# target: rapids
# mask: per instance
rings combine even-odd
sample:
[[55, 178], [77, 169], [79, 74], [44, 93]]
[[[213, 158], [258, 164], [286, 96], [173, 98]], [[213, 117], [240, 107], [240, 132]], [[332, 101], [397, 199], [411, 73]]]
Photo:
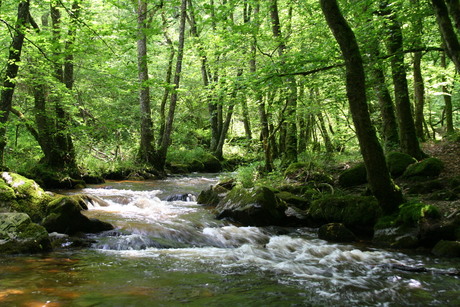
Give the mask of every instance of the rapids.
[[188, 177], [177, 177], [162, 181], [134, 182], [113, 182], [77, 191], [92, 195], [100, 200], [84, 214], [112, 223], [116, 230], [90, 236], [95, 241], [91, 248], [67, 249], [39, 256], [0, 256], [0, 306], [175, 306], [179, 305], [202, 306], [369, 306], [449, 306], [460, 305], [460, 281], [458, 277], [430, 272], [416, 273], [397, 270], [393, 265], [421, 266], [441, 270], [459, 267], [456, 260], [438, 259], [428, 255], [411, 254], [347, 244], [334, 244], [318, 239], [314, 228], [240, 227], [214, 219], [211, 211], [193, 202], [176, 201], [170, 202], [163, 201], [168, 195], [176, 193], [197, 193], [217, 181], [216, 177], [196, 175]]

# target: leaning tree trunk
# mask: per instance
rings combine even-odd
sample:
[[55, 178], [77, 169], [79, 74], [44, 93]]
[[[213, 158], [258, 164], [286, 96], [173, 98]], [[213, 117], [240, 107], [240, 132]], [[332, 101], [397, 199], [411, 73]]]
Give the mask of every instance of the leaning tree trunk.
[[457, 72], [460, 72], [460, 43], [456, 34], [455, 33], [453, 26], [451, 22], [446, 4], [444, 0], [431, 0], [432, 4], [434, 8], [435, 13], [437, 22], [440, 29], [440, 32], [443, 39], [446, 51], [449, 56], [453, 62], [456, 68]]
[[18, 5], [17, 19], [13, 36], [12, 43], [9, 49], [9, 53], [5, 75], [3, 79], [3, 88], [1, 89], [0, 106], [0, 167], [4, 167], [4, 152], [6, 145], [6, 130], [5, 125], [8, 120], [12, 105], [12, 100], [16, 84], [15, 79], [17, 77], [22, 48], [25, 36], [25, 28], [29, 18], [29, 0], [25, 1], [20, 1]]
[[322, 10], [326, 18], [326, 20], [338, 43], [345, 61], [346, 71], [346, 83], [347, 95], [351, 112], [362, 154], [366, 168], [368, 180], [372, 191], [379, 203], [385, 213], [390, 213], [396, 211], [403, 200], [401, 191], [396, 187], [391, 179], [386, 163], [383, 151], [371, 122], [366, 96], [365, 75], [361, 56], [357, 42], [353, 32], [341, 13], [336, 0], [320, 0]]

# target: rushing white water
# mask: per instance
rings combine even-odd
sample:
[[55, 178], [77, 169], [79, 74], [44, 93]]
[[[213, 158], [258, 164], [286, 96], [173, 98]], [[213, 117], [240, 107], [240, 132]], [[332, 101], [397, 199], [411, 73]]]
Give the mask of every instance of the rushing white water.
[[445, 306], [460, 306], [460, 283], [458, 277], [433, 272], [417, 273], [398, 270], [394, 265], [419, 266], [446, 270], [459, 265], [456, 261], [370, 248], [357, 244], [334, 244], [318, 239], [315, 229], [271, 227], [238, 227], [227, 222], [216, 220], [212, 211], [193, 202], [176, 201], [170, 202], [164, 201], [168, 195], [179, 193], [197, 193], [215, 182], [216, 178], [197, 177], [173, 178], [163, 181], [131, 182], [114, 182], [77, 192], [86, 193], [97, 199], [85, 214], [112, 223], [117, 229], [92, 236], [94, 243], [90, 249], [65, 249], [49, 255], [29, 257], [0, 257], [0, 306], [101, 306], [176, 306], [180, 305], [203, 306]]
[[380, 296], [392, 300], [403, 289], [424, 289], [424, 283], [414, 278], [404, 278], [392, 272], [389, 265], [396, 264], [417, 265], [420, 261], [399, 253], [372, 249], [343, 244], [334, 244], [318, 239], [314, 230], [305, 228], [289, 229], [274, 227], [239, 227], [215, 220], [211, 211], [193, 202], [176, 201], [168, 202], [160, 199], [161, 190], [139, 191], [128, 189], [117, 189], [112, 187], [107, 189], [86, 189], [82, 192], [101, 198], [101, 202], [90, 209], [89, 214], [109, 221], [117, 226], [117, 232], [100, 237], [94, 247], [106, 253], [116, 254], [130, 259], [167, 258], [187, 263], [198, 264], [218, 268], [222, 270], [257, 270], [274, 274], [279, 283], [295, 284], [309, 288], [314, 287], [317, 301], [338, 301], [345, 296], [348, 301], [357, 303], [367, 296], [373, 301]]

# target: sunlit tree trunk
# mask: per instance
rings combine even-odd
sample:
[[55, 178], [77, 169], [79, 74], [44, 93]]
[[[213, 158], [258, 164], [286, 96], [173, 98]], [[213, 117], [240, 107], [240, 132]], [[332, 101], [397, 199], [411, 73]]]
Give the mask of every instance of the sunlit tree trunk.
[[[445, 83], [446, 83], [446, 78], [443, 76], [444, 85], [442, 86], [443, 96], [445, 104], [445, 112], [446, 123], [445, 121], [446, 133], [448, 135], [452, 134], [455, 132], [453, 124], [453, 114], [452, 97], [449, 88]], [[446, 57], [445, 53], [441, 53], [441, 66], [445, 69], [447, 65], [446, 61]]]
[[165, 130], [161, 145], [157, 151], [157, 156], [155, 160], [155, 164], [156, 168], [159, 172], [164, 172], [164, 168], [166, 160], [167, 152], [171, 142], [171, 138], [173, 127], [175, 113], [178, 97], [178, 91], [180, 84], [182, 69], [182, 64], [184, 55], [185, 33], [185, 29], [187, 10], [187, 0], [181, 0], [180, 14], [179, 37], [176, 65], [173, 82], [174, 87], [171, 94], [169, 108], [165, 126]]
[[140, 117], [141, 117], [140, 146], [138, 156], [141, 162], [149, 164], [153, 164], [155, 160], [154, 136], [153, 129], [153, 125], [151, 116], [150, 95], [150, 90], [148, 82], [149, 78], [148, 73], [147, 42], [146, 32], [148, 28], [147, 19], [148, 6], [146, 0], [138, 0], [137, 15], [138, 38], [137, 43], [137, 59], [138, 69], [139, 91]]
[[[285, 119], [286, 127], [280, 128], [280, 132], [285, 129], [285, 134], [281, 133], [280, 147], [283, 145], [283, 164], [288, 165], [289, 163], [297, 161], [297, 131], [296, 118], [297, 96], [297, 85], [294, 77], [292, 76], [286, 78], [285, 82], [287, 88], [286, 107], [286, 111], [284, 115]], [[277, 0], [270, 0], [270, 9], [272, 28], [273, 36], [278, 42], [278, 52], [281, 63], [285, 62], [283, 58], [287, 47], [282, 36], [281, 27], [278, 10], [278, 5]]]
[[12, 105], [12, 100], [16, 84], [15, 80], [17, 76], [19, 68], [19, 64], [21, 57], [22, 48], [25, 37], [25, 28], [29, 18], [29, 0], [25, 1], [20, 1], [18, 5], [17, 19], [11, 45], [9, 49], [9, 54], [5, 73], [2, 84], [0, 102], [0, 167], [4, 167], [4, 153], [6, 145], [6, 129], [5, 125], [8, 120]]
[[384, 212], [389, 213], [396, 211], [402, 202], [402, 196], [401, 192], [394, 184], [391, 179], [386, 163], [383, 151], [371, 122], [367, 101], [364, 70], [361, 56], [356, 39], [352, 30], [342, 15], [338, 6], [336, 0], [320, 0], [322, 10], [327, 22], [339, 45], [345, 62], [346, 70], [346, 86], [349, 105], [367, 172], [367, 175], [371, 190], [377, 199]]

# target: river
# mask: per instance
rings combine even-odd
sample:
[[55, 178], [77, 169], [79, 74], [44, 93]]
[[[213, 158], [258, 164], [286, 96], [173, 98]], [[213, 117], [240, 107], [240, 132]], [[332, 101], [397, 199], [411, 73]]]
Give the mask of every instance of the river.
[[[90, 248], [72, 248], [41, 255], [0, 256], [0, 306], [247, 306], [460, 306], [460, 278], [446, 274], [453, 268], [458, 268], [458, 259], [440, 259], [424, 254], [411, 254], [348, 244], [334, 244], [318, 239], [315, 230], [307, 228], [251, 227], [239, 227], [214, 219], [211, 211], [193, 202], [167, 202], [162, 200], [169, 194], [189, 192], [195, 194], [218, 181], [217, 177], [196, 174], [188, 177], [175, 177], [162, 181], [130, 182], [111, 182], [77, 191], [101, 198], [101, 203], [92, 207], [84, 214], [112, 223], [116, 230], [92, 236], [94, 242]], [[397, 270], [393, 265], [422, 266], [429, 268], [430, 272], [418, 273]]]

